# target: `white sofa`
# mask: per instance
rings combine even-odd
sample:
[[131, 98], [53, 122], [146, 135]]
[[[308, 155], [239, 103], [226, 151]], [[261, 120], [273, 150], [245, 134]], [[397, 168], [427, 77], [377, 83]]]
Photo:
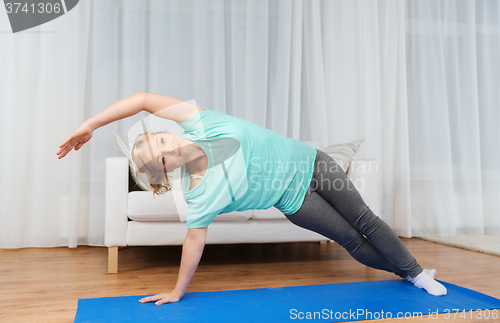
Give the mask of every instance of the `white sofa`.
[[[187, 231], [185, 220], [187, 209], [178, 181], [174, 182], [173, 189], [164, 195], [153, 197], [152, 192], [140, 191], [128, 192], [129, 168], [128, 159], [124, 157], [108, 157], [105, 162], [106, 173], [105, 184], [105, 244], [108, 248], [108, 273], [118, 273], [118, 246], [174, 245], [182, 245]], [[326, 237], [294, 225], [279, 211], [272, 207], [264, 210], [250, 210], [242, 212], [234, 212], [218, 215], [208, 229], [207, 238], [207, 244], [258, 243], [307, 241], [330, 241]], [[374, 160], [355, 160], [351, 164], [347, 173], [365, 201], [376, 214], [380, 214], [380, 194], [378, 172], [378, 163]], [[314, 143], [308, 143], [316, 147]]]

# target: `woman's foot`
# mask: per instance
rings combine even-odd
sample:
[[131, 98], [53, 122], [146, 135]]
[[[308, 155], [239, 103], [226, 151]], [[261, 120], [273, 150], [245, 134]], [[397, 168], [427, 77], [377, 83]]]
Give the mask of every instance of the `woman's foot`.
[[[434, 278], [427, 274], [425, 270], [418, 275], [414, 278], [411, 278], [413, 283], [416, 287], [425, 289], [427, 292], [433, 295], [438, 296], [443, 296], [447, 294], [447, 288], [435, 280], [434, 279]], [[435, 276], [435, 271], [434, 274]]]
[[[424, 269], [424, 271], [427, 275], [433, 279], [435, 279], [434, 278], [436, 274], [436, 270], [435, 269], [427, 270], [429, 269]], [[412, 278], [409, 274], [406, 278], [407, 281], [414, 283], [415, 278]]]

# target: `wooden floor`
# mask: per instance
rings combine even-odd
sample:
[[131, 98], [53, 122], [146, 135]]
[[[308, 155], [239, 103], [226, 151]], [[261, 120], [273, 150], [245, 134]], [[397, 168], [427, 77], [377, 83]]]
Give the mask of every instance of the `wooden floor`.
[[[98, 247], [56, 248], [0, 249], [0, 322], [73, 322], [79, 298], [153, 294], [172, 290], [176, 280], [181, 252], [180, 246], [159, 247], [128, 247], [119, 250], [119, 274], [107, 274], [107, 249]], [[322, 244], [304, 243], [222, 245], [207, 245], [200, 265], [189, 287], [188, 292], [210, 291], [350, 282], [399, 279], [393, 274], [369, 268], [356, 262], [345, 250], [336, 243]], [[498, 272], [500, 265], [500, 257], [461, 249], [416, 239], [401, 239], [423, 268], [437, 268], [436, 278], [500, 298], [500, 283]], [[441, 314], [439, 319], [430, 319], [425, 316], [419, 322], [499, 322], [500, 319], [447, 319]], [[394, 320], [376, 320], [376, 322], [389, 322]]]

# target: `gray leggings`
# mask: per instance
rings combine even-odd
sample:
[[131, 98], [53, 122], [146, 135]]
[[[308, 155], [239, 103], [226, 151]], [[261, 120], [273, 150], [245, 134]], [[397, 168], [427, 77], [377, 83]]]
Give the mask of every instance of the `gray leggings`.
[[317, 150], [313, 176], [301, 208], [296, 213], [286, 216], [290, 221], [299, 226], [316, 232], [333, 240], [343, 247], [359, 262], [370, 267], [391, 272], [403, 278], [409, 276], [414, 277], [424, 271], [389, 225], [374, 214], [364, 202], [361, 196], [345, 173], [332, 158], [322, 151]]

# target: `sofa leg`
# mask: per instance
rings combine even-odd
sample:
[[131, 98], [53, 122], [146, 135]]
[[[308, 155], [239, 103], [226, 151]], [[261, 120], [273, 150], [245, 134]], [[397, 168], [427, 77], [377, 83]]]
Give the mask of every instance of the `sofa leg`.
[[118, 271], [118, 246], [108, 247], [108, 274], [116, 274]]

